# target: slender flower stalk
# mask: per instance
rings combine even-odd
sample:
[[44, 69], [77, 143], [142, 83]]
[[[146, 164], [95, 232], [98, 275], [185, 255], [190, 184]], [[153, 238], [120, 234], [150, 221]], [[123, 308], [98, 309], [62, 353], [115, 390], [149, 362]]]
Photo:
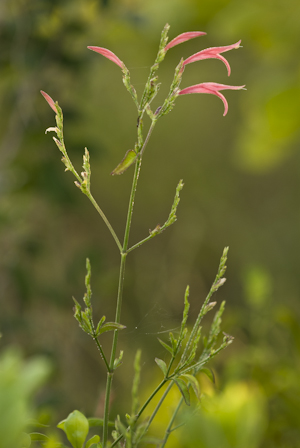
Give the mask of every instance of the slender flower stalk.
[[203, 93], [212, 94], [217, 96], [223, 101], [224, 105], [224, 111], [223, 116], [227, 115], [228, 109], [228, 104], [226, 98], [220, 92], [220, 90], [240, 90], [245, 88], [245, 85], [241, 86], [232, 86], [221, 84], [210, 82], [205, 82], [207, 83], [202, 83], [185, 88], [178, 92], [178, 95], [190, 94], [195, 93]]

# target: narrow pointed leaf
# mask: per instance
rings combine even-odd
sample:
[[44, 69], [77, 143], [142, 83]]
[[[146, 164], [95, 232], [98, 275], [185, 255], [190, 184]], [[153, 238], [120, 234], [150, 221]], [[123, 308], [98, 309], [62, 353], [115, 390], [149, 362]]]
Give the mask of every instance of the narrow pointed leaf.
[[128, 438], [129, 434], [126, 427], [121, 421], [119, 415], [118, 415], [116, 420], [115, 422], [115, 426], [119, 433], [120, 433], [126, 438]]
[[185, 381], [179, 378], [176, 378], [174, 381], [178, 387], [181, 394], [184, 400], [187, 405], [190, 405], [190, 395], [187, 384], [186, 385]]
[[137, 157], [137, 155], [135, 151], [133, 150], [128, 150], [125, 155], [123, 159], [118, 165], [112, 172], [111, 175], [119, 175], [124, 173], [135, 161]]
[[177, 341], [174, 337], [172, 332], [169, 333], [169, 338], [173, 348], [173, 350], [176, 350], [177, 346]]
[[124, 353], [121, 349], [119, 357], [115, 359], [114, 364], [114, 369], [115, 369], [120, 366], [122, 362], [123, 354]]
[[46, 425], [39, 422], [38, 420], [34, 419], [29, 419], [26, 424], [27, 428], [28, 426], [32, 427], [43, 428], [48, 428], [49, 426], [50, 425]]
[[214, 374], [212, 370], [208, 368], [203, 368], [199, 371], [202, 372], [215, 384], [215, 378]]
[[173, 355], [173, 351], [172, 347], [171, 347], [160, 339], [158, 337], [158, 340], [163, 347], [168, 351], [169, 351], [171, 355]]
[[126, 328], [127, 327], [123, 325], [118, 323], [113, 322], [109, 322], [105, 324], [98, 330], [97, 335], [98, 336], [103, 333], [108, 331], [117, 330], [121, 330]]
[[148, 423], [148, 421], [146, 420], [137, 426], [135, 426], [133, 436], [133, 446], [137, 446], [141, 440], [142, 442], [143, 440], [143, 444], [146, 443], [144, 437]]
[[41, 441], [45, 442], [45, 441], [49, 440], [49, 436], [48, 438], [45, 434], [37, 433], [39, 432], [35, 432], [28, 434], [30, 435], [31, 441]]
[[99, 335], [100, 334], [100, 330], [102, 327], [105, 321], [106, 317], [104, 315], [100, 320], [97, 326], [96, 331], [96, 335]]
[[158, 366], [159, 366], [162, 371], [165, 377], [167, 374], [167, 367], [166, 363], [162, 360], [158, 358], [155, 358], [155, 361]]
[[198, 381], [195, 376], [189, 374], [185, 374], [181, 376], [184, 377], [191, 385], [195, 393], [195, 394], [199, 401], [200, 399], [200, 387]]

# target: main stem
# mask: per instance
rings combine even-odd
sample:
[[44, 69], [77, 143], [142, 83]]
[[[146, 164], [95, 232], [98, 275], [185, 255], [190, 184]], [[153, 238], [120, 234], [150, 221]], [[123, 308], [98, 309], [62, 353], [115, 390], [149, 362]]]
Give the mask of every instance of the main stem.
[[[123, 245], [121, 252], [121, 258], [119, 279], [116, 310], [115, 322], [120, 324], [121, 315], [122, 301], [125, 272], [126, 259], [132, 218], [135, 196], [140, 170], [142, 159], [140, 156], [136, 163], [135, 168], [129, 204], [126, 224]], [[111, 355], [107, 377], [104, 411], [103, 434], [103, 447], [105, 448], [107, 443], [108, 435], [109, 407], [111, 389], [114, 371], [114, 363], [116, 358], [116, 354], [118, 338], [118, 330], [114, 331]]]
[[[138, 155], [135, 167], [128, 209], [123, 245], [120, 251], [121, 255], [121, 259], [120, 268], [118, 289], [115, 322], [120, 324], [123, 292], [125, 273], [125, 269], [128, 245], [131, 226], [134, 204], [135, 197], [138, 179], [139, 177], [143, 154], [157, 120], [153, 119], [144, 143]], [[107, 373], [107, 378], [104, 410], [103, 433], [103, 448], [106, 448], [108, 437], [109, 407], [110, 397], [114, 371], [114, 365], [116, 357], [116, 353], [117, 347], [119, 330], [115, 330], [113, 338], [109, 369]], [[115, 239], [120, 249], [120, 247], [115, 237]]]

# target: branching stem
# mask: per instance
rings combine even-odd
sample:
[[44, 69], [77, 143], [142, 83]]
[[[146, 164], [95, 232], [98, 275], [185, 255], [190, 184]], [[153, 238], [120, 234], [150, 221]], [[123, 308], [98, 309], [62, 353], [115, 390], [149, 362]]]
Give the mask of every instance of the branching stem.
[[117, 245], [120, 251], [121, 253], [122, 251], [122, 246], [114, 230], [111, 225], [106, 216], [94, 198], [89, 190], [88, 189], [85, 193], [103, 220], [109, 230]]
[[175, 410], [171, 418], [167, 428], [165, 432], [165, 436], [161, 445], [160, 448], [164, 448], [170, 435], [172, 431], [172, 427], [174, 423], [176, 417], [181, 406], [183, 402], [183, 398], [181, 397]]

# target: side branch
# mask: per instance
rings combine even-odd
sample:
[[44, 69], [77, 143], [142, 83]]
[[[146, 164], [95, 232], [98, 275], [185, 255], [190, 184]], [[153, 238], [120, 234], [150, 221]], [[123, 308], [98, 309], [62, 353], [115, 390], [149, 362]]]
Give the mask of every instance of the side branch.
[[157, 225], [154, 230], [150, 231], [150, 235], [128, 249], [127, 252], [128, 253], [137, 248], [157, 235], [161, 234], [165, 229], [174, 223], [177, 219], [176, 213], [177, 209], [180, 199], [179, 195], [184, 185], [183, 181], [181, 180], [180, 180], [177, 186], [175, 196], [171, 210], [171, 211], [167, 220], [164, 224], [163, 226]]

